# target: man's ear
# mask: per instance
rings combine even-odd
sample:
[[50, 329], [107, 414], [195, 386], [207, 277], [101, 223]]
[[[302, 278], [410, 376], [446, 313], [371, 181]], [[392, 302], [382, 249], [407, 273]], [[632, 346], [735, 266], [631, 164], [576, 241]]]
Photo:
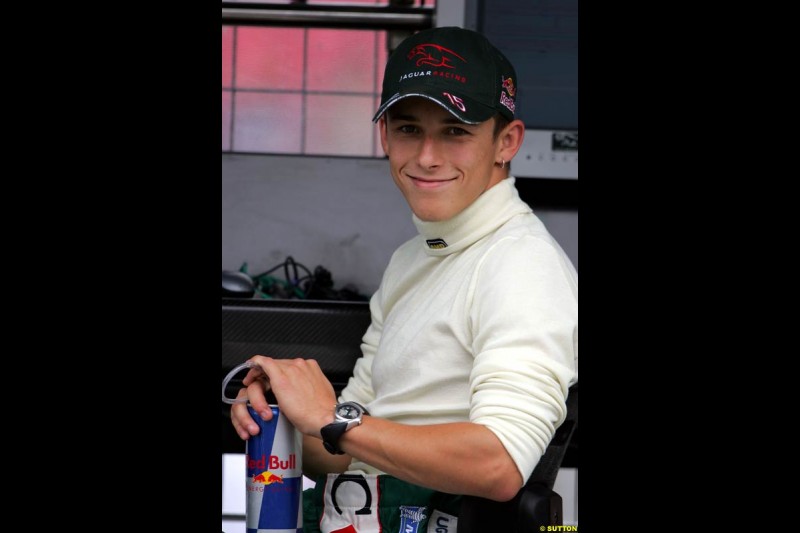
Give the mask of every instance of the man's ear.
[[498, 145], [495, 159], [510, 162], [521, 148], [523, 142], [525, 131], [524, 123], [521, 120], [517, 119], [509, 123], [500, 133], [498, 137]]
[[378, 121], [378, 125], [380, 133], [381, 145], [385, 154], [388, 158], [388, 152], [387, 129], [387, 124], [386, 113], [384, 113]]

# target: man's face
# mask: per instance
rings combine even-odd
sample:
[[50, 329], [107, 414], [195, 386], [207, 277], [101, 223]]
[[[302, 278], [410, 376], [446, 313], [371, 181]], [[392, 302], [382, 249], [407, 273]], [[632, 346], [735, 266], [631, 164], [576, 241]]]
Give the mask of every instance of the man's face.
[[392, 105], [380, 122], [381, 140], [383, 148], [389, 159], [391, 174], [412, 210], [420, 219], [428, 221], [443, 221], [451, 218], [473, 203], [483, 192], [502, 180], [506, 175], [494, 168], [498, 144], [493, 137], [494, 119], [475, 125], [462, 123], [437, 104], [420, 97], [408, 97]]

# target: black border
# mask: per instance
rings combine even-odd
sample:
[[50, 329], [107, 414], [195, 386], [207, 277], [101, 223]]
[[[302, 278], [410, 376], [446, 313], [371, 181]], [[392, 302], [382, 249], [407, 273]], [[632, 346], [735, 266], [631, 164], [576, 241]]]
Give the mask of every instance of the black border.
[[515, 184], [521, 199], [533, 208], [545, 208], [569, 210], [578, 210], [579, 179], [517, 178]]

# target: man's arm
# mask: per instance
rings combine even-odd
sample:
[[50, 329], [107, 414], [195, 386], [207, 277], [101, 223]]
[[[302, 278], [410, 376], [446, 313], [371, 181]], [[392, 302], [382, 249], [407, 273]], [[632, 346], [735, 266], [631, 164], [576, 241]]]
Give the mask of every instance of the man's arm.
[[324, 447], [321, 440], [308, 435], [303, 435], [303, 473], [307, 476], [313, 479], [317, 476], [329, 473], [341, 473], [346, 471], [351, 461], [351, 456], [347, 454], [339, 455], [334, 455], [328, 452]]
[[339, 447], [348, 454], [378, 469], [405, 481], [451, 494], [474, 495], [498, 501], [507, 501], [514, 497], [522, 486], [522, 477], [516, 465], [494, 433], [484, 426], [468, 422], [416, 426], [401, 424], [370, 416], [364, 416], [362, 424], [344, 433], [339, 442]]
[[[362, 424], [346, 432], [339, 441], [339, 446], [346, 452], [346, 456], [323, 458], [320, 429], [333, 421], [333, 409], [336, 402], [332, 386], [314, 360], [295, 359], [291, 360], [255, 356], [251, 359], [256, 365], [243, 380], [248, 389], [240, 391], [241, 398], [246, 395], [257, 412], [262, 412], [265, 419], [272, 418], [264, 395], [265, 385], [273, 391], [284, 414], [304, 436], [304, 444], [309, 443], [303, 454], [309, 471], [327, 470], [338, 472], [345, 470], [350, 456], [358, 458], [378, 469], [405, 481], [455, 494], [469, 494], [502, 501], [512, 498], [522, 486], [522, 475], [498, 438], [486, 427], [468, 422], [418, 426], [402, 424], [366, 415]], [[242, 403], [232, 407], [233, 423], [243, 435], [257, 429]], [[264, 381], [264, 375], [269, 376], [267, 385]]]

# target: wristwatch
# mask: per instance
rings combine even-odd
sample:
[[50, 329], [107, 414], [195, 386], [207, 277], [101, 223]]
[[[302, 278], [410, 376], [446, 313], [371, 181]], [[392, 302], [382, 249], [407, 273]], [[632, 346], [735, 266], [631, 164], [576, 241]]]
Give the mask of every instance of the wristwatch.
[[329, 453], [336, 455], [345, 454], [338, 446], [338, 442], [344, 433], [352, 428], [361, 424], [363, 415], [370, 415], [365, 407], [356, 402], [349, 401], [337, 404], [334, 409], [334, 422], [321, 428], [321, 434], [324, 446]]

